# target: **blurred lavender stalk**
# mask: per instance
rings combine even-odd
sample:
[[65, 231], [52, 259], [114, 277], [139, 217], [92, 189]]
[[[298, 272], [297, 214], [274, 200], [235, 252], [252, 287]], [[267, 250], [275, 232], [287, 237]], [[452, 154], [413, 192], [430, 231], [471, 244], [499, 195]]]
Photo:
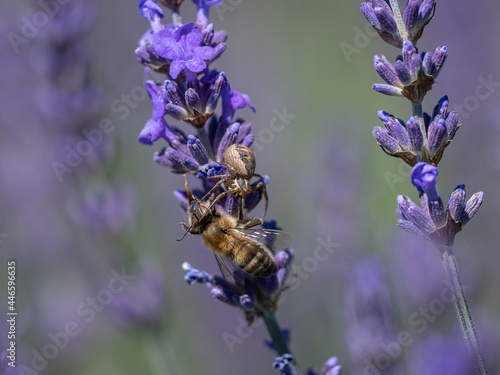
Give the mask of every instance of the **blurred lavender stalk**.
[[[153, 108], [152, 117], [147, 121], [138, 138], [142, 144], [152, 145], [160, 141], [168, 145], [154, 154], [154, 161], [176, 174], [193, 174], [202, 181], [202, 190], [193, 190], [193, 194], [199, 199], [207, 194], [218, 180], [206, 178], [222, 175], [226, 172], [226, 166], [222, 164], [224, 155], [229, 146], [239, 143], [250, 148], [255, 138], [251, 133], [251, 125], [240, 118], [235, 118], [236, 111], [247, 106], [255, 111], [248, 96], [232, 89], [225, 73], [208, 68], [225, 51], [227, 35], [225, 31], [215, 31], [214, 25], [208, 22], [210, 7], [221, 4], [223, 0], [193, 0], [197, 7], [196, 23], [181, 23], [180, 7], [182, 0], [139, 0], [139, 6], [142, 16], [150, 22], [150, 28], [143, 35], [135, 52], [138, 59], [145, 67], [145, 75], [149, 78], [145, 84], [151, 99]], [[249, 325], [257, 318], [263, 319], [272, 339], [266, 344], [279, 355], [277, 368], [284, 373], [300, 373], [289, 349], [289, 331], [281, 329], [276, 316], [279, 297], [290, 285], [289, 275], [293, 269], [293, 250], [287, 249], [276, 253], [277, 272], [266, 278], [254, 277], [237, 268], [226, 278], [199, 270], [186, 263], [182, 264], [186, 272], [185, 279], [189, 284], [200, 283], [206, 285], [216, 299], [242, 310]], [[216, 207], [235, 217], [238, 211], [238, 200], [235, 195], [229, 195], [217, 201]], [[254, 191], [245, 196], [244, 207], [248, 214], [260, 202], [261, 195], [260, 191]], [[191, 198], [182, 190], [177, 190], [173, 193], [185, 211], [189, 213]], [[168, 123], [165, 119], [166, 114], [173, 120], [181, 121], [192, 126], [195, 134], [187, 134], [179, 128]], [[172, 12], [172, 23], [162, 24], [164, 14], [160, 4]], [[227, 190], [221, 185], [213, 194], [217, 197]], [[259, 182], [267, 185], [269, 178], [262, 175]], [[221, 114], [215, 113], [219, 100], [221, 104]], [[264, 223], [264, 229], [276, 225], [271, 223]]]
[[346, 273], [346, 290], [344, 302], [344, 312], [347, 323], [346, 342], [351, 361], [352, 370], [354, 374], [376, 373], [381, 374], [397, 374], [395, 359], [390, 358], [383, 347], [397, 341], [398, 328], [393, 312], [393, 308], [390, 298], [388, 287], [381, 262], [373, 259], [360, 261], [354, 265], [352, 272]]

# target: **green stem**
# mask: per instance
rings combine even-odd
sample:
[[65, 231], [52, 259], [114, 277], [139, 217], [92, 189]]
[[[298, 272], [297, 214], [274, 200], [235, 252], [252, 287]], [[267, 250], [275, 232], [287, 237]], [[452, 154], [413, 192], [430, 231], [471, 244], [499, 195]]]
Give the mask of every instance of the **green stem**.
[[266, 309], [263, 309], [263, 319], [265, 323], [270, 335], [275, 348], [279, 355], [281, 356], [285, 354], [292, 354], [288, 347], [287, 343], [286, 343], [282, 334], [282, 331], [276, 318], [275, 314], [271, 312]]
[[[285, 354], [293, 354], [290, 350], [282, 334], [282, 330], [281, 329], [274, 313], [264, 308], [262, 311], [262, 317], [265, 323], [268, 330], [277, 353], [281, 356]], [[296, 359], [294, 355], [294, 360], [293, 369], [295, 375], [300, 375], [301, 372], [298, 366]]]
[[468, 349], [475, 361], [476, 375], [488, 375], [481, 353], [479, 344], [472, 317], [469, 310], [464, 290], [460, 279], [458, 266], [452, 248], [450, 247], [441, 250], [442, 259], [446, 274], [453, 287], [454, 303], [456, 314], [459, 321], [461, 330]]
[[408, 40], [407, 37], [407, 33], [400, 10], [397, 0], [390, 0], [390, 5], [392, 9], [394, 17], [396, 21], [398, 29], [398, 31], [400, 35], [403, 39], [403, 44]]

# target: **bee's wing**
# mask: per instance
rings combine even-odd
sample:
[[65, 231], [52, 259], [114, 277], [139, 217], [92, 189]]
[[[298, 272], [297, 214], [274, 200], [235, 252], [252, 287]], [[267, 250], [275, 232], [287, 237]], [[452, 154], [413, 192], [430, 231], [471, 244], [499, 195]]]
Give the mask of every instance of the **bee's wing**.
[[244, 273], [244, 271], [242, 271], [233, 263], [225, 257], [215, 252], [214, 251], [214, 255], [222, 275], [224, 279], [228, 282], [227, 286], [235, 292], [241, 295], [245, 293], [245, 280], [240, 277], [235, 277], [235, 270], [239, 270]]
[[227, 228], [227, 233], [244, 241], [255, 241], [260, 243], [272, 250], [275, 249], [281, 249], [287, 247], [290, 241], [290, 237], [282, 231], [278, 230], [265, 229], [243, 228]]
[[225, 257], [215, 252], [213, 252], [222, 275], [227, 281], [232, 282], [234, 281], [233, 272], [237, 267], [228, 259]]

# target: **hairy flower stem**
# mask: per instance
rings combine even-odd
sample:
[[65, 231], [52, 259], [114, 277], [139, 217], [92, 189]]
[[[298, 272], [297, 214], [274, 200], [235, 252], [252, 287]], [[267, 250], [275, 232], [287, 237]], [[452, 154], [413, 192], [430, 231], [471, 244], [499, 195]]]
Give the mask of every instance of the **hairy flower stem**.
[[400, 10], [397, 0], [390, 0], [390, 5], [393, 11], [393, 14], [396, 21], [399, 33], [403, 39], [403, 44], [408, 40], [407, 37], [408, 34], [404, 25], [403, 19]]
[[442, 259], [446, 274], [449, 280], [453, 285], [454, 303], [456, 314], [459, 321], [461, 330], [468, 349], [475, 361], [476, 375], [487, 375], [489, 374], [484, 364], [482, 355], [481, 354], [479, 344], [472, 317], [469, 310], [464, 290], [460, 279], [458, 266], [452, 248], [448, 247], [441, 250]]

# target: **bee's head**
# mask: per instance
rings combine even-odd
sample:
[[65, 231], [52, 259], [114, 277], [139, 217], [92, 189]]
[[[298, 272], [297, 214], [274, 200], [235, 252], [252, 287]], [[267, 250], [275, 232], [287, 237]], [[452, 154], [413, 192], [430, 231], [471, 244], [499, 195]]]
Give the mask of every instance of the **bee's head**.
[[211, 222], [213, 215], [214, 208], [210, 209], [205, 205], [203, 204], [197, 199], [191, 202], [189, 206], [189, 224], [193, 232], [199, 232]]

